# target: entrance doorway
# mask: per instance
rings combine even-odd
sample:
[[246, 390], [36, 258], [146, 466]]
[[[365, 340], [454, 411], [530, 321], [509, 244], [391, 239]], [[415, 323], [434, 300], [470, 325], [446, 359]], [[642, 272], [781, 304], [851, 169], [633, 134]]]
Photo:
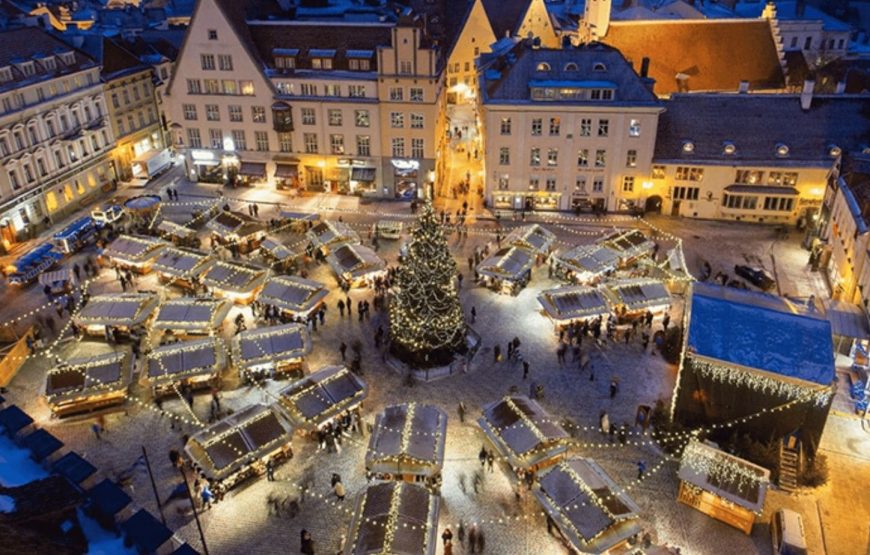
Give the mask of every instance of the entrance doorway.
[[662, 199], [659, 195], [654, 195], [647, 198], [645, 204], [645, 213], [660, 213], [662, 208]]
[[680, 215], [680, 211], [681, 201], [677, 200], [676, 199], [673, 203], [671, 212], [671, 216], [678, 216]]

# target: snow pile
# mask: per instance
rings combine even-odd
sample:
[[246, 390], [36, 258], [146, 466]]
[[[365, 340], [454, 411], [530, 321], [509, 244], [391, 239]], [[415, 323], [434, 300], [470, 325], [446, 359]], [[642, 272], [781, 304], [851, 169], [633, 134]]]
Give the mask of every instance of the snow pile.
[[104, 529], [94, 520], [88, 517], [80, 510], [78, 510], [78, 519], [84, 535], [88, 542], [88, 548], [87, 555], [136, 555], [135, 549], [124, 547], [124, 536], [116, 536], [112, 533]]
[[0, 435], [0, 485], [7, 487], [17, 487], [48, 476], [47, 472], [33, 461], [28, 450], [20, 447], [5, 435]]
[[4, 495], [0, 495], [0, 513], [10, 513], [15, 511], [15, 500], [11, 497]]

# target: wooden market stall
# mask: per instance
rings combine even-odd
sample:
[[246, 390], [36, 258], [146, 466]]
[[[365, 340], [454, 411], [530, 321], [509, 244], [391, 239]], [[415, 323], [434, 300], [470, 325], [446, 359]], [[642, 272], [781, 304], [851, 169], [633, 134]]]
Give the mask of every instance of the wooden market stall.
[[640, 509], [622, 488], [618, 487], [608, 474], [592, 459], [581, 458], [562, 462], [540, 473], [534, 494], [546, 513], [555, 523], [559, 535], [568, 548], [583, 553], [607, 553], [628, 545], [629, 539], [641, 532], [642, 528], [639, 518]]
[[477, 272], [480, 276], [485, 286], [501, 294], [517, 295], [530, 281], [532, 268], [534, 267], [536, 256], [535, 252], [524, 247], [506, 246], [497, 251], [491, 256], [480, 263], [477, 267]]
[[301, 324], [293, 323], [279, 326], [259, 328], [243, 331], [235, 336], [232, 341], [232, 351], [234, 364], [245, 381], [256, 381], [266, 378], [277, 378], [292, 374], [302, 374], [304, 370], [304, 358], [312, 349], [311, 339], [307, 327]]
[[419, 404], [413, 402], [387, 407], [376, 416], [374, 427], [371, 435], [365, 460], [366, 471], [369, 477], [380, 480], [395, 480], [421, 483], [437, 491], [440, 487], [443, 466], [447, 421], [447, 414], [441, 409], [433, 405]]
[[88, 412], [125, 403], [132, 378], [132, 352], [130, 347], [123, 346], [112, 352], [85, 358], [77, 358], [66, 361], [48, 371], [45, 386], [45, 398], [54, 417], [59, 417]]
[[538, 297], [538, 301], [543, 308], [545, 313], [554, 324], [557, 331], [572, 324], [604, 316], [610, 313], [610, 307], [607, 297], [600, 289], [587, 286], [566, 286], [543, 291]]
[[160, 333], [170, 333], [176, 337], [183, 338], [187, 336], [204, 335], [210, 335], [219, 336], [232, 305], [229, 300], [208, 298], [183, 297], [162, 302], [152, 322], [151, 329]]
[[614, 311], [620, 319], [629, 318], [649, 311], [658, 316], [668, 311], [671, 305], [671, 297], [664, 282], [646, 278], [634, 278], [606, 282], [604, 291], [608, 296]]
[[655, 249], [655, 242], [650, 239], [643, 231], [636, 229], [630, 229], [628, 230], [615, 230], [597, 241], [598, 244], [608, 247], [618, 253], [621, 267], [629, 266], [643, 256], [652, 255]]
[[770, 474], [767, 469], [719, 450], [716, 444], [692, 440], [684, 450], [678, 474], [680, 482], [677, 500], [705, 514], [750, 534], [757, 516], [762, 515]]
[[340, 245], [334, 245], [327, 257], [327, 261], [335, 274], [340, 284], [350, 287], [363, 287], [371, 285], [376, 278], [385, 274], [386, 262], [371, 249], [361, 244], [345, 243]]
[[282, 227], [288, 227], [293, 233], [304, 233], [310, 228], [320, 221], [320, 215], [316, 213], [297, 212], [295, 211], [282, 209], [279, 213], [279, 217], [282, 222]]
[[510, 232], [503, 242], [504, 245], [522, 247], [531, 250], [538, 254], [545, 255], [549, 254], [556, 239], [556, 237], [554, 233], [538, 224], [533, 224], [516, 228]]
[[325, 255], [329, 254], [334, 246], [342, 244], [360, 244], [360, 239], [357, 233], [348, 225], [339, 221], [325, 220], [316, 224], [306, 232], [306, 237], [309, 239], [312, 249], [318, 250]]
[[154, 262], [161, 250], [167, 246], [165, 242], [155, 237], [136, 235], [121, 235], [106, 247], [102, 254], [102, 259], [107, 261], [111, 265], [137, 272], [143, 274], [150, 272]]
[[525, 396], [510, 396], [489, 404], [483, 407], [483, 416], [477, 421], [499, 454], [507, 458], [512, 467], [534, 472], [552, 465], [563, 459], [567, 451], [567, 442], [569, 435], [537, 402]]
[[177, 246], [192, 247], [198, 246], [199, 241], [195, 230], [167, 219], [164, 219], [154, 228], [161, 238], [170, 242]]
[[151, 293], [114, 293], [94, 296], [85, 304], [73, 318], [73, 322], [90, 335], [105, 336], [108, 327], [127, 334], [137, 328], [144, 328], [158, 306], [158, 297]]
[[372, 228], [373, 235], [379, 238], [395, 240], [400, 239], [404, 227], [403, 222], [396, 220], [380, 220], [373, 224]]
[[169, 246], [161, 251], [154, 262], [153, 267], [161, 283], [177, 285], [186, 289], [192, 289], [200, 283], [202, 277], [215, 261], [211, 254], [204, 251], [174, 246]]
[[309, 431], [313, 431], [327, 424], [345, 412], [357, 409], [366, 397], [368, 389], [364, 381], [345, 366], [328, 366], [282, 389], [279, 394], [280, 405], [287, 413], [295, 427]]
[[261, 241], [265, 235], [267, 226], [259, 220], [242, 213], [224, 210], [206, 224], [206, 228], [211, 232], [212, 241], [221, 245], [237, 244], [240, 253], [245, 254], [251, 252], [259, 247]]
[[220, 381], [221, 374], [227, 365], [226, 349], [222, 339], [218, 337], [209, 337], [201, 339], [177, 342], [155, 348], [147, 355], [147, 365], [142, 377], [145, 384], [151, 388], [152, 394], [156, 397], [175, 394], [178, 388], [184, 386], [194, 389], [217, 387]]
[[269, 270], [256, 265], [239, 262], [217, 261], [203, 274], [202, 283], [217, 297], [229, 299], [239, 304], [249, 304], [253, 302], [263, 287], [270, 274]]
[[79, 285], [79, 281], [75, 276], [74, 272], [69, 268], [65, 267], [57, 270], [48, 271], [39, 275], [39, 283], [43, 286], [48, 286], [53, 294], [58, 295], [70, 293], [75, 288]]
[[306, 320], [313, 314], [320, 310], [323, 305], [328, 294], [326, 286], [319, 282], [295, 276], [273, 276], [266, 283], [257, 299], [259, 303], [274, 306], [289, 318]]
[[365, 555], [377, 553], [387, 553], [397, 555], [435, 555], [438, 544], [437, 536], [440, 507], [440, 498], [422, 487], [402, 482], [388, 482], [369, 486], [359, 495], [343, 549], [343, 555]]
[[554, 255], [553, 262], [557, 275], [565, 280], [579, 284], [592, 284], [600, 281], [619, 267], [619, 253], [611, 248], [598, 244], [590, 244], [586, 245], [579, 245], [568, 250]]
[[290, 269], [301, 254], [292, 250], [275, 237], [266, 234], [259, 245], [259, 253], [266, 263], [272, 266], [273, 269], [280, 271], [285, 271]]
[[253, 404], [213, 424], [193, 435], [185, 447], [185, 451], [192, 463], [212, 482], [213, 491], [224, 492], [252, 476], [264, 474], [267, 460], [279, 463], [293, 456], [291, 445], [293, 428], [275, 405]]

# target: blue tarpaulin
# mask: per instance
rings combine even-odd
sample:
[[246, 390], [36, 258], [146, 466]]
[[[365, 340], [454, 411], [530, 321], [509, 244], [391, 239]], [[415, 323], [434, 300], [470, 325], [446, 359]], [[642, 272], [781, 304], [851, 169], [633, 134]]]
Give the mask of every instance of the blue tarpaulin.
[[72, 223], [59, 232], [54, 234], [54, 239], [59, 241], [63, 240], [74, 239], [78, 234], [87, 229], [94, 226], [94, 220], [89, 216], [85, 216]]

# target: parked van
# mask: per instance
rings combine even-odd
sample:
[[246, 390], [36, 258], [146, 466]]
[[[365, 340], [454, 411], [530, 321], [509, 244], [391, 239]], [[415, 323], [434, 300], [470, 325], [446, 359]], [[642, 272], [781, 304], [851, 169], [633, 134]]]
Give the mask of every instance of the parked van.
[[796, 512], [786, 509], [781, 509], [774, 514], [771, 523], [771, 535], [774, 555], [807, 555], [808, 552], [806, 542], [806, 538], [801, 515]]

